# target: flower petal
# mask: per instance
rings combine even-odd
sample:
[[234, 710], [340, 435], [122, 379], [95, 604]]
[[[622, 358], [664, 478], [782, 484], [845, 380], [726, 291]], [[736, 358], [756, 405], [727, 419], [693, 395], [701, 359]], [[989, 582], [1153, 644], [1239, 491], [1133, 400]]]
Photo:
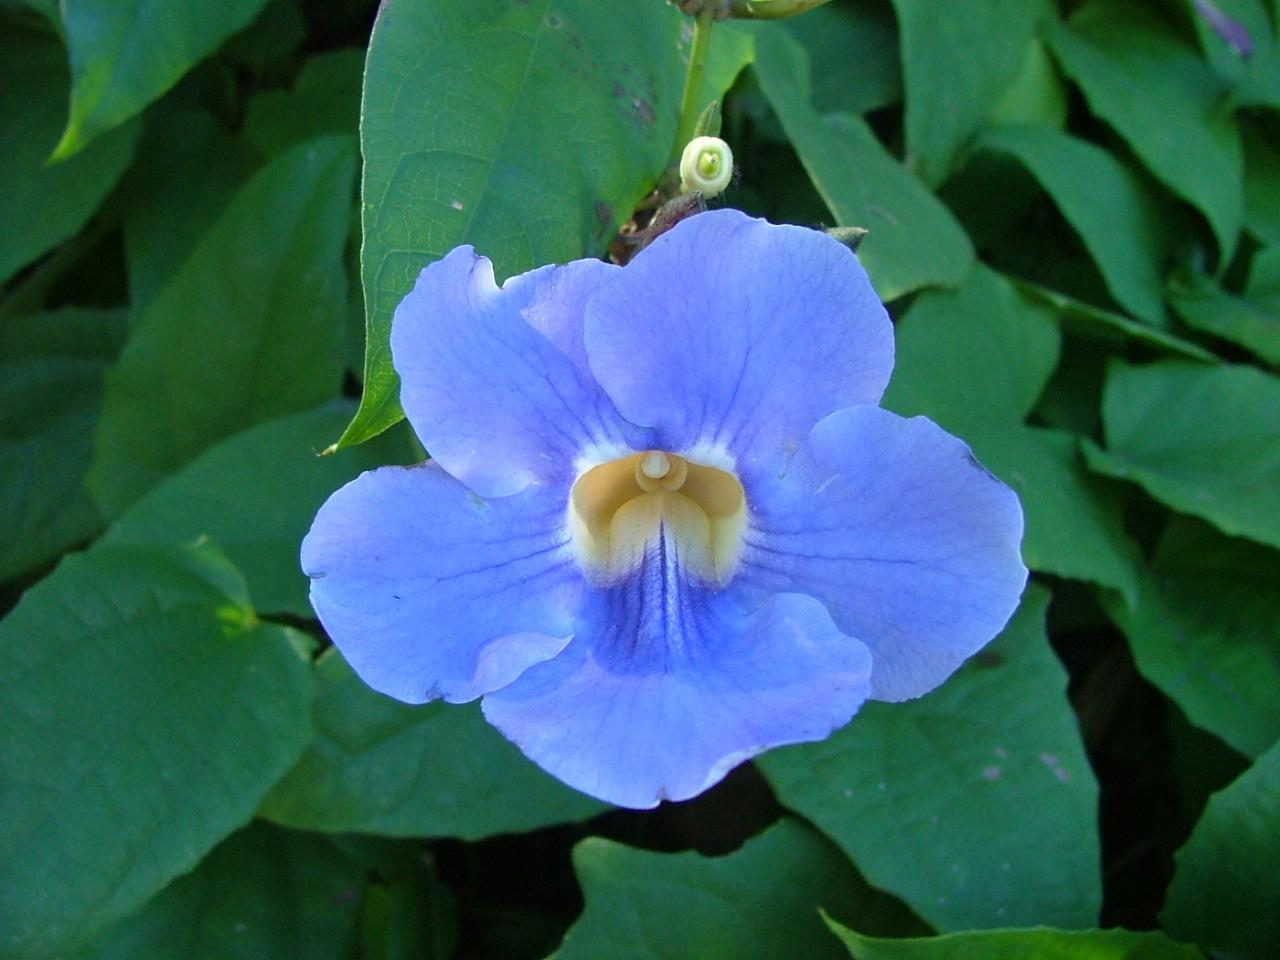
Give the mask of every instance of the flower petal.
[[536, 487], [512, 497], [484, 501], [430, 461], [412, 468], [388, 467], [365, 473], [333, 494], [319, 512], [302, 546], [302, 567], [311, 579], [311, 602], [328, 633], [350, 664], [369, 686], [405, 702], [418, 703], [441, 697], [452, 702], [466, 702], [509, 683], [529, 666], [557, 655], [570, 639], [572, 616], [584, 588], [564, 528], [565, 490]]
[[686, 800], [715, 784], [735, 765], [772, 746], [821, 739], [851, 718], [867, 696], [870, 656], [860, 642], [837, 631], [821, 603], [801, 595], [776, 595], [752, 609], [731, 591], [711, 593], [687, 583], [654, 596], [652, 578], [594, 594], [575, 624], [575, 639], [559, 657], [531, 668], [513, 684], [484, 698], [485, 717], [546, 771], [579, 790], [620, 806], [649, 809], [662, 800]]
[[856, 257], [843, 245], [819, 232], [801, 227], [773, 225], [728, 209], [696, 215], [657, 239], [587, 302], [585, 338], [591, 369], [625, 418], [656, 430], [659, 447], [678, 452], [703, 444], [727, 447], [740, 462], [755, 457], [754, 450], [794, 446], [822, 416], [849, 404], [879, 402], [894, 363], [890, 320]]
[[966, 445], [923, 417], [904, 419], [875, 407], [856, 407], [837, 412], [819, 422], [780, 478], [758, 479], [748, 491], [754, 515], [745, 540], [739, 576], [768, 592], [801, 591], [822, 600], [840, 629], [861, 639], [873, 652], [872, 698], [903, 701], [929, 692], [1000, 631], [1015, 610], [1028, 574], [1019, 554], [1024, 519], [1016, 495], [975, 460]]
[[495, 284], [492, 264], [465, 245], [423, 270], [414, 289], [395, 310], [391, 338], [394, 365], [401, 378], [401, 404], [423, 444], [444, 469], [483, 496], [506, 496], [531, 484], [563, 481], [584, 449], [622, 442], [628, 429], [585, 365], [580, 345], [584, 298], [620, 269], [598, 261], [582, 260], [562, 267], [548, 266], [513, 278], [500, 288]]

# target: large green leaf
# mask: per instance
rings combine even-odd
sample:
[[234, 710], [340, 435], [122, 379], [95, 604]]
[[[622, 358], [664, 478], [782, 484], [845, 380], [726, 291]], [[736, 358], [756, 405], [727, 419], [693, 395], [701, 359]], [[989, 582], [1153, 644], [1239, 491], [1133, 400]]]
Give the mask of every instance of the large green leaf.
[[261, 814], [288, 826], [332, 832], [358, 832], [397, 836], [453, 836], [471, 839], [586, 818], [604, 809], [599, 803], [567, 788], [527, 761], [519, 751], [484, 721], [476, 705], [405, 705], [370, 690], [335, 651], [321, 658], [315, 669], [318, 691], [314, 709], [315, 738], [296, 767], [270, 793], [261, 807]]
[[69, 310], [7, 318], [0, 326], [0, 579], [6, 579], [56, 558], [62, 551], [92, 536], [104, 522], [83, 483], [92, 455], [93, 428], [101, 407], [103, 374], [124, 341], [124, 311]]
[[828, 926], [844, 943], [854, 960], [1188, 960], [1203, 960], [1203, 954], [1193, 946], [1175, 943], [1159, 932], [1138, 932], [1122, 929], [1094, 930], [1061, 930], [1048, 928], [983, 930], [949, 934], [932, 938], [886, 939], [868, 937], [829, 919]]
[[204, 0], [62, 0], [61, 9], [69, 50], [73, 80], [70, 113], [63, 136], [54, 153], [54, 160], [64, 159], [81, 150], [92, 139], [133, 116], [167, 90], [193, 66], [217, 48], [227, 37], [249, 24], [265, 4], [267, 0], [222, 0], [213, 4]]
[[938, 3], [933, 0], [893, 0], [899, 24], [906, 100], [905, 115], [907, 154], [912, 167], [926, 182], [935, 185], [946, 179], [955, 159], [1023, 68], [1036, 18], [1052, 9], [1051, 5], [1034, 0], [970, 0], [964, 3]]
[[1085, 245], [1116, 301], [1139, 317], [1156, 324], [1165, 322], [1160, 265], [1167, 243], [1156, 199], [1134, 173], [1107, 151], [1048, 126], [1003, 126], [986, 132], [979, 140], [980, 147], [1011, 155], [1031, 173], [1049, 195]]
[[1051, 310], [1022, 296], [1007, 280], [981, 266], [975, 268], [964, 286], [954, 291], [926, 291], [897, 324], [897, 357], [894, 375], [885, 397], [886, 406], [903, 415], [925, 414], [970, 443], [979, 459], [1019, 494], [1027, 521], [1022, 555], [1033, 569], [1107, 585], [1132, 598], [1136, 592], [1134, 568], [1137, 553], [1124, 532], [1117, 498], [1085, 470], [1072, 435], [1024, 425], [1023, 421], [1057, 362], [1058, 335]]
[[893, 10], [888, 0], [848, 0], [817, 7], [803, 15], [761, 25], [760, 32], [786, 29], [804, 48], [812, 65], [814, 106], [820, 113], [837, 112], [862, 114], [899, 102], [902, 97], [902, 70], [898, 52], [897, 28]]
[[1135, 321], [1125, 315], [1094, 306], [1057, 291], [1028, 282], [1014, 280], [1017, 288], [1033, 300], [1049, 305], [1056, 311], [1065, 332], [1079, 334], [1089, 339], [1116, 344], [1132, 341], [1160, 352], [1209, 363], [1219, 363], [1219, 357], [1198, 344], [1142, 322]]
[[[689, 20], [665, 3], [614, 4], [605, 16], [594, 0], [511, 2], [504, 0], [385, 0], [375, 23], [367, 61], [361, 127], [364, 160], [362, 273], [368, 321], [364, 395], [359, 413], [339, 443], [360, 443], [401, 418], [388, 341], [392, 314], [424, 266], [465, 242], [493, 260], [499, 279], [542, 265], [601, 253], [667, 164], [675, 133]], [[750, 54], [747, 35], [721, 28], [704, 80], [704, 101], [720, 97]]]
[[43, 164], [63, 122], [59, 92], [67, 87], [66, 57], [56, 37], [6, 22], [0, 30], [0, 182], [5, 186], [0, 197], [0, 286], [17, 270], [76, 232], [88, 221], [130, 162], [140, 128], [136, 123], [120, 129], [71, 162], [50, 167]]
[[89, 485], [108, 515], [118, 515], [145, 491], [215, 441], [252, 424], [317, 405], [334, 396], [340, 384], [345, 295], [342, 253], [346, 240], [354, 165], [347, 138], [325, 138], [292, 148], [255, 176], [203, 237], [183, 266], [138, 319], [118, 365], [110, 372]]
[[1225, 102], [1223, 82], [1153, 5], [1122, 0], [1090, 0], [1073, 15], [1069, 27], [1057, 25], [1048, 31], [1050, 46], [1064, 70], [1080, 87], [1093, 112], [1116, 129], [1156, 177], [1202, 212], [1214, 231], [1223, 265], [1230, 260], [1244, 216], [1243, 162], [1240, 136]]
[[346, 960], [354, 955], [359, 936], [362, 902], [367, 886], [365, 869], [325, 839], [256, 823], [226, 839], [191, 873], [176, 880], [145, 907], [113, 928], [102, 940], [73, 960], [133, 960], [166, 957], [184, 960]]
[[245, 575], [256, 611], [268, 614], [289, 613], [303, 618], [313, 616], [307, 597], [308, 581], [298, 565], [299, 546], [321, 504], [332, 492], [364, 471], [386, 464], [414, 462], [414, 451], [403, 432], [390, 433], [361, 449], [323, 457], [319, 455], [351, 418], [355, 405], [345, 401], [255, 426], [214, 445], [175, 474], [162, 481], [132, 507], [110, 528], [104, 540], [117, 543], [183, 543], [209, 535]]
[[1172, 935], [1206, 944], [1240, 958], [1271, 960], [1280, 941], [1280, 885], [1274, 881], [1280, 874], [1280, 818], [1276, 815], [1280, 786], [1280, 743], [1258, 758], [1250, 769], [1209, 800], [1208, 806], [1185, 846], [1175, 856], [1175, 872], [1160, 919]]
[[556, 960], [609, 958], [613, 960], [762, 960], [840, 958], [842, 949], [823, 927], [819, 909], [890, 935], [911, 932], [914, 920], [899, 904], [867, 887], [850, 864], [824, 840], [796, 821], [783, 820], [732, 854], [709, 859], [697, 853], [661, 854], [629, 848], [602, 838], [588, 838], [574, 847], [573, 860], [586, 900], [586, 911], [567, 934]]
[[1153, 571], [1144, 578], [1139, 602], [1134, 609], [1110, 600], [1106, 607], [1127, 636], [1140, 671], [1181, 707], [1193, 723], [1218, 735], [1239, 752], [1256, 757], [1280, 738], [1280, 618], [1280, 553], [1243, 540], [1227, 539], [1207, 525], [1180, 518], [1166, 532], [1155, 555]]
[[1047, 591], [1032, 585], [1016, 615], [1001, 636], [938, 689], [919, 700], [896, 704], [868, 703], [849, 725], [824, 742], [775, 750], [757, 761], [783, 803], [811, 820], [847, 852], [872, 884], [902, 897], [921, 917], [940, 930], [1046, 923], [1072, 928], [1095, 925], [1101, 901], [1100, 857], [1096, 823], [1097, 788], [1065, 693], [1067, 677], [1044, 637]]
[[953, 286], [962, 282], [975, 255], [967, 236], [943, 204], [893, 158], [859, 117], [846, 114], [819, 115], [809, 101], [809, 67], [804, 51], [792, 37], [775, 30], [761, 30], [757, 36], [754, 72], [814, 184], [840, 225], [865, 227], [871, 231], [859, 247], [859, 255], [881, 297], [889, 301], [927, 284]]
[[1171, 280], [1169, 292], [1170, 306], [1189, 327], [1244, 347], [1269, 364], [1280, 365], [1280, 289], [1261, 289], [1241, 295], [1230, 293], [1213, 280], [1197, 272], [1187, 270], [1179, 273]]
[[1205, 518], [1229, 534], [1280, 547], [1280, 379], [1248, 366], [1223, 365], [1212, 367], [1169, 361], [1134, 367], [1117, 361], [1109, 367], [1103, 401], [1106, 451], [1089, 442], [1084, 449], [1091, 469], [1140, 484], [1154, 497], [1174, 509]]
[[310, 736], [309, 706], [312, 684], [297, 634], [254, 618], [240, 576], [214, 548], [101, 547], [65, 560], [51, 576], [32, 589], [0, 625], [0, 766], [6, 783], [0, 794], [0, 957], [38, 959], [76, 949], [103, 928], [134, 911], [175, 877], [189, 870], [225, 835], [249, 820], [264, 792], [298, 759]]

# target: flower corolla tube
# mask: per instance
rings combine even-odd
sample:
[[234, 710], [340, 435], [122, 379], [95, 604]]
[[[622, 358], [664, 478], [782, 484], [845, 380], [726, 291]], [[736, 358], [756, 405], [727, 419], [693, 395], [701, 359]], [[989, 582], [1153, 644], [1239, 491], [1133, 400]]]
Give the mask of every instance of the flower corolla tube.
[[867, 698], [899, 702], [931, 691], [1003, 628], [1018, 602], [1027, 574], [1019, 554], [1023, 519], [1016, 495], [980, 465], [965, 444], [923, 417], [904, 419], [877, 406], [894, 366], [892, 324], [853, 252], [821, 233], [721, 210], [694, 216], [655, 240], [624, 268], [591, 259], [543, 267], [496, 285], [491, 264], [464, 245], [426, 268], [395, 313], [390, 339], [403, 409], [432, 458], [421, 465], [368, 471], [330, 496], [301, 547], [314, 607], [337, 648], [370, 687], [405, 702], [482, 700], [484, 716], [538, 765], [574, 788], [615, 804], [639, 809], [700, 794], [745, 759], [773, 746], [822, 739], [849, 720]]

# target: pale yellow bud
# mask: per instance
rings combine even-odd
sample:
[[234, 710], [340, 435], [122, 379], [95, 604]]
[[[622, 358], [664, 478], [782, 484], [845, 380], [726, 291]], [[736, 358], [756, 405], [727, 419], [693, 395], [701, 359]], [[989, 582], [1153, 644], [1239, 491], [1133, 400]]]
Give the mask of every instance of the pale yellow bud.
[[700, 191], [705, 197], [712, 197], [723, 191], [731, 183], [733, 172], [733, 159], [731, 149], [725, 141], [717, 137], [701, 136], [690, 141], [683, 151], [680, 165], [681, 183], [683, 192]]

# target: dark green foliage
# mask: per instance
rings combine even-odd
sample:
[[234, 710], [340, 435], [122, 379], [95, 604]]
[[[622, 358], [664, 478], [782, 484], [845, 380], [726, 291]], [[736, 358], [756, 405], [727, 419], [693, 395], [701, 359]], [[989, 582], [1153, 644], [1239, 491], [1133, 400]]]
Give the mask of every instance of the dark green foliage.
[[297, 548], [322, 500], [364, 470], [423, 457], [400, 413], [388, 346], [391, 313], [423, 265], [463, 242], [492, 258], [500, 278], [550, 262], [627, 252], [617, 233], [643, 227], [671, 158], [691, 21], [664, 0], [273, 0], [2, 0], [0, 21], [0, 960], [163, 958], [679, 957], [1192, 959], [1209, 955], [1271, 960], [1280, 933], [1280, 271], [1280, 4], [1270, 0], [838, 0], [791, 21], [717, 24], [699, 106], [719, 98], [739, 173], [722, 202], [787, 222], [869, 228], [857, 252], [897, 322], [897, 365], [885, 405], [952, 430], [1022, 498], [1032, 585], [1006, 631], [938, 690], [911, 704], [872, 704], [829, 740], [770, 752], [698, 800], [645, 813], [612, 811], [547, 777], [466, 706], [397, 704], [363, 686], [312, 619]]

